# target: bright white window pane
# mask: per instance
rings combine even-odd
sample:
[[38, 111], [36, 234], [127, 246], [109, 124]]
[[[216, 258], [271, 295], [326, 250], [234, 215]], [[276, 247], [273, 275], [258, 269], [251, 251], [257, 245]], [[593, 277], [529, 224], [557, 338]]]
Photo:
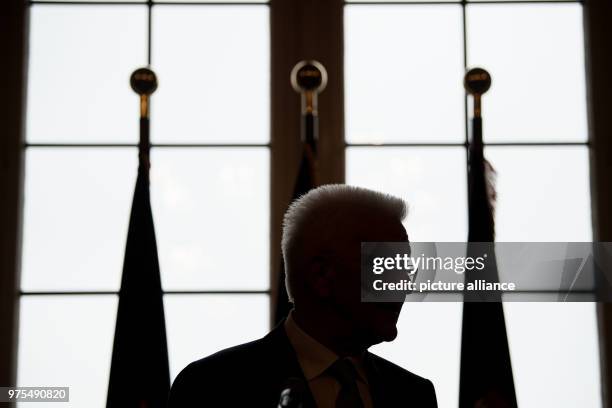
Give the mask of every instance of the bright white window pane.
[[484, 136], [487, 141], [583, 141], [587, 139], [586, 105], [582, 9], [579, 4], [515, 5], [472, 5], [467, 7], [468, 49], [468, 62], [470, 66], [482, 66], [492, 74], [492, 87], [483, 100]]
[[462, 142], [464, 138], [464, 91], [462, 87], [463, 65], [463, 55], [461, 7], [456, 5], [440, 6], [366, 6], [356, 5], [345, 7], [346, 123], [346, 135], [348, 143], [419, 142]]
[[146, 64], [146, 6], [115, 6], [35, 5], [31, 9], [28, 91], [27, 138], [28, 142], [138, 142], [138, 98], [129, 86], [129, 77], [134, 69]]
[[396, 3], [409, 2], [407, 3], [413, 2], [417, 3], [428, 2], [438, 2], [436, 3], [442, 2], [457, 3], [460, 1], [458, 0], [350, 0], [346, 2], [349, 4], [353, 3], [357, 4], [362, 3], [393, 3], [398, 2]]
[[546, 147], [487, 147], [485, 154], [497, 171], [496, 241], [552, 241], [569, 242], [592, 241], [588, 159], [588, 148], [580, 146]]
[[[111, 3], [142, 3], [146, 4], [148, 0], [78, 0], [79, 3]], [[54, 4], [56, 2], [61, 3], [68, 2], [66, 3], [73, 2], [74, 2], [74, 0], [53, 0]], [[109, 5], [105, 5], [106, 8]], [[38, 0], [33, 0], [36, 1]]]
[[152, 203], [156, 221], [159, 254], [163, 284], [166, 290], [215, 289], [267, 289], [269, 285], [269, 154], [268, 148], [230, 148], [158, 149], [153, 150], [152, 163]]
[[518, 405], [523, 408], [557, 407], [562, 408], [587, 407], [594, 408], [601, 407], [600, 374], [595, 303], [506, 303], [504, 305]]
[[347, 149], [347, 165], [346, 172], [347, 184], [361, 186], [396, 195], [405, 199], [409, 206], [407, 219], [405, 224], [411, 241], [419, 242], [448, 241], [465, 241], [467, 234], [467, 211], [465, 150], [461, 148], [433, 148], [419, 147], [413, 148], [355, 147]]
[[166, 295], [164, 299], [168, 338], [169, 355], [172, 381], [186, 365], [193, 361], [204, 357], [223, 349], [259, 338], [266, 334], [269, 328], [269, 295]]
[[160, 2], [167, 3], [234, 3], [238, 2], [242, 3], [265, 4], [270, 3], [266, 0], [153, 0], [154, 3], [162, 3]]
[[[101, 408], [105, 407], [116, 316], [117, 297], [113, 295], [98, 295], [94, 296], [26, 296], [21, 298], [17, 385], [22, 386], [70, 386], [70, 403], [37, 403], [36, 407], [47, 407], [51, 408], [61, 406]], [[21, 407], [30, 407], [25, 402]]]
[[[469, 3], [490, 2], [492, 0], [467, 0], [468, 4]], [[494, 0], [498, 2], [504, 2], [515, 3], [518, 1], [516, 0]], [[542, 2], [542, 0], [519, 0], [522, 2], [533, 2], [537, 3], [538, 2]], [[566, 0], [570, 2], [573, 1], [578, 2], [581, 0]]]
[[26, 170], [22, 289], [31, 290], [117, 290], [119, 286], [130, 210], [137, 170], [137, 150], [130, 148], [96, 149], [89, 148], [29, 148], [26, 157]]
[[[93, 2], [98, 2], [117, 3], [145, 3], [148, 1], [146, 0], [79, 0], [77, 1], [86, 3]], [[67, 2], [71, 2], [75, 0], [52, 0], [55, 2], [61, 2], [59, 3]]]
[[[411, 241], [462, 241], [466, 239], [466, 174], [465, 151], [461, 148], [348, 148], [347, 153], [347, 184], [362, 186], [397, 195], [407, 200], [409, 207], [406, 227]], [[461, 303], [406, 303], [398, 324], [399, 334], [395, 341], [372, 347], [373, 351], [420, 375], [432, 380], [435, 385], [440, 408], [456, 406], [458, 398], [461, 324]], [[430, 322], [445, 322], [437, 325]]]
[[152, 108], [153, 137], [156, 142], [265, 143], [269, 141], [269, 85], [269, 10], [267, 6], [156, 6], [153, 10], [153, 65], [158, 75], [160, 84]]
[[398, 324], [398, 336], [393, 342], [383, 343], [372, 348], [372, 352], [386, 358], [416, 374], [431, 380], [435, 386], [439, 408], [457, 407], [459, 387], [462, 303], [405, 303]]

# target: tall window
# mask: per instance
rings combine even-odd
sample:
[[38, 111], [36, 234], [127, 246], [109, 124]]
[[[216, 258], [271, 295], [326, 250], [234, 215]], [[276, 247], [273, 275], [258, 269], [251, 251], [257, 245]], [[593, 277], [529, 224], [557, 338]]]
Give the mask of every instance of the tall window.
[[[466, 241], [467, 233], [466, 149], [468, 141], [468, 103], [461, 83], [467, 67], [482, 66], [492, 74], [493, 86], [483, 98], [485, 153], [496, 169], [498, 198], [496, 218], [498, 241], [592, 241], [589, 189], [582, 5], [578, 2], [486, 2], [424, 1], [379, 4], [351, 2], [345, 6], [347, 183], [389, 191], [405, 198], [410, 206], [406, 228], [412, 241]], [[551, 407], [600, 406], [599, 367], [595, 309], [593, 304], [508, 303], [504, 305], [519, 407]], [[461, 303], [415, 304], [405, 304], [397, 341], [376, 347], [378, 351], [414, 371], [434, 380], [441, 408], [456, 406], [458, 400], [461, 328]]]
[[[270, 244], [270, 6], [266, 1], [95, 1], [31, 1], [26, 156], [26, 172], [18, 385], [70, 385], [72, 406], [104, 407], [129, 212], [137, 170], [138, 100], [128, 84], [131, 71], [149, 63], [159, 77], [159, 88], [152, 98], [152, 199], [163, 287], [172, 379], [189, 361], [265, 333], [269, 327], [270, 266], [278, 261], [269, 259]], [[582, 4], [578, 1], [490, 1], [422, 0], [413, 2], [347, 2], [345, 6], [345, 66], [346, 182], [400, 195], [410, 203], [407, 230], [412, 241], [465, 241], [467, 236], [466, 153], [470, 108], [461, 84], [466, 67], [483, 66], [493, 75], [493, 86], [483, 99], [485, 153], [497, 171], [497, 241], [591, 241]], [[519, 406], [601, 407], [594, 304], [508, 303], [504, 305]], [[398, 340], [373, 348], [409, 370], [434, 380], [441, 408], [458, 406], [462, 305], [458, 303], [405, 304]]]
[[31, 5], [23, 262], [18, 384], [70, 385], [72, 406], [103, 407], [105, 403], [120, 280], [129, 213], [137, 171], [138, 97], [129, 87], [130, 72], [150, 62], [159, 79], [159, 88], [152, 98], [152, 200], [163, 285], [171, 377], [191, 361], [234, 343], [262, 335], [269, 327], [269, 16], [268, 6], [264, 1], [251, 4], [98, 4], [33, 1]]

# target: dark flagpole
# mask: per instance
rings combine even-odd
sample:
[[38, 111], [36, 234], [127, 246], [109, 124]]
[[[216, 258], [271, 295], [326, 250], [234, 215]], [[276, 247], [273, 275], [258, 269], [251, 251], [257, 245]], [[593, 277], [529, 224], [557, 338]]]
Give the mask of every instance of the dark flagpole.
[[[465, 291], [464, 295], [462, 333], [459, 408], [516, 408], [517, 405], [503, 309], [499, 293]], [[484, 158], [482, 132], [481, 98], [491, 85], [490, 75], [484, 69], [474, 68], [466, 73], [464, 84], [467, 91], [473, 96], [474, 106], [474, 113], [471, 123], [471, 138], [468, 151], [468, 212], [469, 222], [468, 245], [468, 256], [482, 256], [482, 249], [486, 248], [487, 255], [486, 268], [481, 271], [472, 271], [466, 275], [466, 284], [482, 279], [492, 282], [499, 282], [494, 245], [495, 236], [494, 215], [495, 190], [494, 183], [494, 170]]]
[[[301, 96], [301, 129], [302, 155], [299, 169], [292, 197], [292, 201], [305, 194], [311, 189], [319, 185], [317, 170], [318, 115], [318, 94], [323, 91], [327, 83], [327, 74], [324, 66], [317, 61], [310, 60], [298, 62], [293, 69], [290, 76], [292, 86]], [[273, 321], [276, 325], [286, 317], [291, 308], [285, 286], [284, 264], [281, 256], [277, 286], [275, 307]]]
[[150, 149], [149, 130], [149, 97], [157, 89], [157, 81], [154, 72], [146, 68], [140, 68], [133, 73], [130, 81], [132, 88], [140, 97], [140, 132], [138, 173], [130, 218], [120, 293], [107, 400], [107, 408], [165, 408], [170, 385], [169, 370], [162, 291], [155, 234], [150, 202], [149, 181], [149, 153]]

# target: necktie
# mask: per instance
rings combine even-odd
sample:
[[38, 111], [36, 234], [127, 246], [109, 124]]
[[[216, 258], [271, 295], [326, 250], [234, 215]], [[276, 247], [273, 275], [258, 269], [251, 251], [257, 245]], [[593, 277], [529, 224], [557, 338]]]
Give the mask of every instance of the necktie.
[[329, 374], [335, 378], [340, 383], [340, 390], [336, 399], [335, 408], [363, 408], [363, 404], [356, 381], [357, 377], [357, 373], [353, 364], [347, 359], [339, 359], [328, 368]]

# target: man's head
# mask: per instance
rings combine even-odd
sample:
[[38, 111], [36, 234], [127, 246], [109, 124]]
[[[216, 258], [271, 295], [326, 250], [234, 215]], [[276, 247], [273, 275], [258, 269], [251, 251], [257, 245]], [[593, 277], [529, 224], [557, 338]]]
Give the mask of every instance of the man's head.
[[287, 291], [298, 312], [317, 315], [333, 323], [334, 329], [350, 335], [360, 346], [367, 347], [373, 344], [394, 339], [397, 335], [396, 324], [403, 303], [361, 303], [360, 260], [361, 242], [395, 242], [408, 240], [402, 221], [406, 214], [406, 205], [403, 200], [392, 196], [361, 188], [343, 185], [326, 185], [311, 191], [293, 202], [284, 217], [282, 248], [285, 265]]

